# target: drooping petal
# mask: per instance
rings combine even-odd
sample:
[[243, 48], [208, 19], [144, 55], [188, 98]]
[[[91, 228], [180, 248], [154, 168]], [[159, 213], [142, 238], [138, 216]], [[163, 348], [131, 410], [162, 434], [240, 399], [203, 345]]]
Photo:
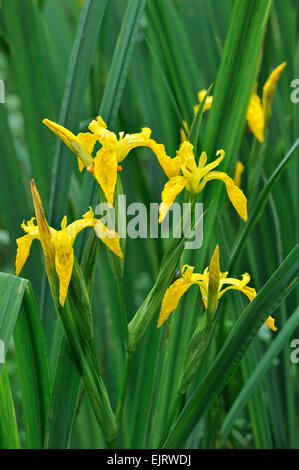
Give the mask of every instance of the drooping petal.
[[176, 309], [181, 298], [184, 294], [192, 285], [192, 281], [189, 280], [182, 277], [174, 282], [166, 291], [162, 301], [161, 310], [159, 315], [157, 327], [161, 327], [163, 323], [167, 320], [170, 314]]
[[107, 149], [103, 146], [97, 153], [94, 159], [94, 174], [104, 193], [108, 203], [113, 205], [114, 196], [114, 192], [116, 184], [117, 178], [117, 162], [116, 151]]
[[240, 189], [241, 183], [241, 179], [243, 171], [244, 173], [244, 168], [245, 168], [242, 162], [238, 160], [236, 163], [235, 167], [234, 180], [235, 185], [239, 187]]
[[232, 204], [240, 216], [246, 222], [248, 217], [247, 214], [247, 200], [242, 190], [235, 185], [233, 180], [225, 173], [216, 171], [213, 172], [210, 172], [205, 176], [200, 185], [199, 190], [200, 192], [204, 188], [205, 184], [209, 181], [216, 179], [223, 181], [225, 184], [228, 196]]
[[275, 90], [282, 72], [286, 66], [288, 62], [284, 62], [281, 64], [272, 71], [263, 88], [262, 103], [265, 118], [265, 122], [267, 122], [271, 114], [272, 108], [273, 99]]
[[257, 139], [261, 144], [264, 140], [265, 117], [263, 107], [262, 109], [261, 101], [260, 97], [255, 93], [253, 93], [250, 99], [247, 111], [246, 118], [250, 129]]
[[128, 134], [119, 140], [117, 147], [117, 161], [120, 162], [125, 158], [132, 149], [143, 146], [146, 147], [150, 147], [151, 141], [150, 137], [151, 135], [151, 129], [147, 128], [142, 128], [142, 130], [140, 133]]
[[95, 226], [95, 230], [97, 235], [110, 250], [115, 254], [121, 258], [123, 257], [123, 254], [120, 247], [120, 243], [118, 233], [112, 230], [110, 230], [99, 220], [97, 220], [97, 222]]
[[[232, 278], [227, 278], [222, 281], [222, 285], [226, 284], [230, 285], [219, 292], [219, 299], [229, 290], [237, 290], [245, 294], [251, 303], [257, 294], [255, 289], [251, 287], [247, 286], [248, 282], [250, 281], [250, 277], [248, 273], [244, 273], [241, 280], [236, 279]], [[278, 330], [275, 326], [275, 320], [270, 315], [265, 322], [266, 326], [267, 326], [274, 331]]]
[[177, 195], [183, 190], [186, 185], [188, 181], [184, 176], [175, 176], [168, 181], [165, 185], [161, 195], [162, 201], [159, 211], [159, 224], [163, 221], [170, 207], [174, 201]]
[[167, 155], [166, 152], [165, 148], [163, 144], [159, 144], [152, 139], [151, 140], [149, 146], [156, 156], [160, 165], [168, 178], [170, 179], [180, 174], [180, 162], [178, 157], [172, 158]]
[[20, 275], [19, 274], [27, 259], [28, 258], [32, 242], [35, 238], [39, 238], [38, 235], [34, 236], [30, 234], [28, 234], [22, 237], [21, 237], [16, 240], [17, 246], [17, 252], [15, 264], [16, 270], [16, 275]]
[[59, 302], [63, 307], [65, 302], [73, 268], [74, 256], [71, 238], [68, 234], [66, 230], [61, 230], [56, 233], [53, 238], [52, 241], [55, 251], [55, 266], [56, 270], [59, 280]]
[[[216, 152], [216, 156], [220, 155], [219, 157], [212, 162], [204, 166], [203, 167], [200, 171], [200, 178], [202, 178], [207, 174], [213, 169], [218, 166], [225, 156], [225, 151], [221, 149]], [[202, 166], [202, 163], [205, 159], [205, 154], [203, 157], [201, 154], [202, 159], [201, 164]]]
[[90, 207], [88, 212], [84, 214], [82, 219], [79, 219], [75, 221], [66, 227], [65, 229], [70, 237], [71, 241], [72, 245], [73, 244], [76, 237], [79, 232], [88, 227], [95, 227], [95, 226], [98, 221], [98, 219], [94, 218], [94, 214], [91, 207]]

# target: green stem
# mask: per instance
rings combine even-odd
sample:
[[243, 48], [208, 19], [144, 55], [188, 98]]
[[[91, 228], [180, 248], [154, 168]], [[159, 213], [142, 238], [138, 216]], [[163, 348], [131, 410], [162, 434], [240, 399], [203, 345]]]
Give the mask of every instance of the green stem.
[[126, 306], [124, 293], [124, 289], [123, 280], [118, 280], [116, 281], [117, 285], [117, 288], [119, 300], [121, 317], [123, 333], [125, 347], [127, 347], [128, 335], [128, 323]]
[[133, 354], [127, 351], [126, 350], [125, 362], [123, 374], [120, 391], [116, 410], [116, 418], [118, 423], [120, 422], [122, 414], [124, 403], [125, 401], [128, 382], [131, 367], [132, 359]]

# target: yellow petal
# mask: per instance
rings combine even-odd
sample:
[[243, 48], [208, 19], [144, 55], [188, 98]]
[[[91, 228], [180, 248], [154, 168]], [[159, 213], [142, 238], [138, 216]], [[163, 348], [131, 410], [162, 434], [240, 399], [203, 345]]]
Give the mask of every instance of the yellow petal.
[[264, 322], [267, 327], [274, 331], [277, 331], [277, 327], [275, 325], [275, 321], [273, 317], [271, 316], [269, 316], [265, 322]]
[[262, 104], [265, 118], [265, 122], [267, 122], [271, 114], [272, 106], [273, 99], [275, 90], [282, 72], [286, 66], [288, 62], [284, 62], [281, 64], [272, 71], [263, 88]]
[[[221, 149], [216, 152], [216, 156], [220, 155], [219, 157], [212, 162], [204, 166], [203, 167], [200, 171], [200, 178], [202, 178], [213, 169], [219, 165], [225, 156], [225, 151]], [[205, 160], [206, 162], [206, 154], [204, 151], [201, 156], [200, 165], [200, 167]]]
[[200, 185], [200, 192], [204, 188], [205, 184], [209, 181], [216, 179], [223, 181], [225, 183], [228, 196], [232, 204], [240, 216], [246, 222], [248, 217], [247, 214], [247, 200], [242, 190], [235, 185], [233, 180], [225, 173], [216, 171], [212, 172], [209, 172], [204, 178]]
[[142, 128], [142, 132], [138, 133], [130, 134], [125, 135], [123, 138], [121, 137], [117, 146], [117, 161], [120, 162], [125, 158], [132, 149], [136, 148], [141, 146], [150, 147], [151, 141], [150, 137], [151, 135], [151, 129], [147, 128]]
[[34, 180], [31, 180], [31, 189], [35, 211], [38, 229], [39, 231], [39, 238], [41, 242], [44, 254], [45, 260], [45, 266], [46, 270], [50, 283], [53, 281], [54, 255], [54, 252], [52, 242], [52, 234], [49, 226], [45, 217], [44, 211], [41, 200], [40, 196], [35, 185]]
[[174, 282], [166, 291], [164, 297], [162, 301], [161, 310], [159, 315], [157, 327], [161, 327], [162, 325], [167, 319], [172, 312], [176, 309], [181, 298], [187, 290], [191, 287], [193, 283], [187, 278], [182, 277]]
[[188, 126], [186, 122], [187, 121], [183, 121], [183, 128], [180, 129], [180, 136], [181, 144], [189, 139], [187, 139], [187, 134], [189, 134], [189, 131]]
[[245, 168], [242, 162], [238, 160], [236, 163], [235, 167], [234, 180], [235, 185], [239, 187], [240, 189], [241, 183], [241, 178], [243, 171], [244, 173], [244, 168]]
[[36, 236], [30, 235], [29, 234], [19, 238], [16, 240], [17, 246], [17, 252], [15, 264], [16, 270], [16, 275], [20, 275], [19, 274], [27, 259], [28, 258], [32, 242], [35, 238], [38, 238], [38, 233]]
[[76, 237], [79, 232], [88, 227], [95, 227], [95, 226], [98, 221], [98, 219], [94, 218], [94, 214], [91, 207], [90, 207], [88, 212], [84, 214], [82, 219], [79, 219], [75, 221], [66, 227], [65, 229], [70, 237], [71, 241], [72, 245], [73, 244]]
[[55, 266], [57, 274], [59, 278], [59, 301], [62, 306], [64, 305], [72, 273], [73, 267], [74, 257], [71, 239], [66, 230], [62, 230], [57, 232], [54, 236], [52, 240], [53, 245], [55, 249]]
[[[92, 163], [92, 157], [90, 153], [84, 143], [84, 139], [80, 133], [80, 137], [76, 136], [70, 131], [64, 127], [54, 122], [44, 118], [43, 122], [47, 127], [65, 143], [71, 151], [75, 153], [86, 167], [90, 166]], [[85, 140], [92, 139], [87, 137]]]
[[247, 111], [246, 118], [250, 129], [257, 139], [261, 144], [264, 140], [265, 117], [260, 98], [256, 93], [252, 93]]
[[[88, 132], [84, 133], [79, 133], [77, 137], [77, 139], [91, 156], [93, 152], [95, 144], [98, 139], [96, 135]], [[78, 164], [79, 170], [81, 173], [85, 166], [83, 162], [78, 155]]]
[[118, 233], [114, 231], [110, 230], [99, 220], [98, 220], [95, 226], [95, 230], [97, 235], [110, 250], [115, 254], [121, 258], [123, 257], [123, 254], [120, 247], [120, 243]]
[[114, 192], [117, 179], [117, 159], [115, 150], [108, 150], [103, 146], [97, 153], [94, 162], [94, 174], [104, 193], [108, 203], [112, 205], [114, 197]]
[[179, 175], [180, 171], [180, 162], [178, 157], [172, 158], [167, 155], [166, 152], [165, 148], [163, 144], [159, 144], [152, 139], [151, 140], [149, 146], [151, 149], [155, 154], [160, 164], [166, 175], [169, 179], [174, 177], [175, 176]]
[[174, 201], [177, 195], [183, 190], [186, 185], [188, 180], [183, 176], [175, 176], [168, 181], [165, 185], [161, 195], [162, 201], [159, 211], [159, 224], [163, 221], [170, 207]]
[[73, 150], [71, 143], [76, 140], [76, 136], [70, 131], [64, 127], [48, 119], [44, 119], [42, 122], [57, 136], [65, 143], [72, 152]]
[[[212, 105], [213, 99], [213, 97], [211, 96], [207, 96], [206, 100], [204, 105], [203, 112], [210, 109]], [[207, 91], [208, 90], [204, 89], [198, 92], [198, 99], [199, 103], [201, 103], [206, 95]], [[197, 105], [194, 108], [195, 115], [198, 109], [199, 105]], [[195, 109], [196, 108], [196, 111]]]

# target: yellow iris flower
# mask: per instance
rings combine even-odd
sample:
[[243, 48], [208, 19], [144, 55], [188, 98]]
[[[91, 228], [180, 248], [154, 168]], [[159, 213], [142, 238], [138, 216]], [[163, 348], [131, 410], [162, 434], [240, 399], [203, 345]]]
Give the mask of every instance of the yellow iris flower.
[[202, 191], [208, 181], [215, 180], [222, 180], [225, 184], [228, 196], [231, 202], [242, 219], [247, 221], [247, 200], [242, 190], [236, 186], [234, 182], [226, 173], [218, 171], [211, 171], [218, 166], [225, 156], [224, 150], [217, 150], [216, 156], [220, 157], [207, 165], [207, 155], [205, 151], [201, 153], [198, 164], [196, 163], [193, 151], [193, 145], [189, 142], [185, 140], [180, 147], [175, 158], [172, 159], [166, 155], [164, 146], [155, 149], [158, 158], [161, 165], [169, 179], [164, 188], [162, 194], [162, 202], [160, 208], [160, 213], [159, 222], [162, 222], [175, 199], [178, 194], [185, 188], [194, 195]]
[[[21, 226], [26, 234], [16, 240], [17, 244], [16, 267], [16, 274], [19, 274], [29, 255], [31, 246], [34, 239], [38, 239], [42, 244], [45, 258], [47, 274], [49, 274], [49, 264], [55, 263], [55, 267], [59, 280], [59, 300], [61, 305], [64, 305], [72, 273], [74, 260], [74, 255], [73, 246], [75, 239], [79, 232], [88, 227], [93, 227], [99, 237], [108, 247], [112, 251], [119, 257], [123, 257], [119, 242], [119, 238], [117, 233], [109, 230], [100, 220], [95, 218], [91, 208], [84, 214], [82, 218], [68, 225], [66, 216], [62, 219], [61, 226], [61, 230], [56, 230], [49, 226], [45, 218], [40, 197], [33, 181], [32, 184], [32, 191], [36, 215], [26, 225], [24, 221]], [[34, 223], [37, 219], [37, 224]]]
[[[246, 116], [247, 122], [250, 129], [260, 143], [264, 142], [264, 134], [267, 122], [271, 114], [274, 95], [275, 90], [282, 72], [288, 63], [284, 62], [272, 71], [264, 85], [263, 90], [262, 99], [258, 96], [256, 92], [253, 92], [250, 98]], [[205, 103], [203, 111], [205, 111], [211, 108], [213, 100], [213, 96], [208, 96]], [[198, 101], [201, 103], [208, 90], [201, 90], [198, 94]], [[187, 139], [185, 132], [181, 129], [181, 137], [182, 141]], [[194, 113], [196, 113], [199, 105], [194, 106]]]
[[[114, 132], [108, 130], [106, 124], [100, 116], [99, 116], [89, 124], [89, 130], [92, 132], [80, 133], [76, 136], [72, 132], [60, 125], [47, 119], [43, 119], [43, 123], [63, 141], [77, 156], [80, 172], [85, 166], [94, 175], [101, 187], [109, 204], [113, 205], [114, 194], [117, 178], [117, 173], [121, 168], [118, 164], [124, 160], [132, 149], [142, 146], [151, 148], [153, 150], [160, 147], [151, 137], [151, 129], [144, 127], [140, 133], [128, 134], [120, 131], [118, 139]], [[101, 144], [101, 148], [97, 152], [95, 158], [91, 156], [97, 141]]]
[[[248, 273], [243, 274], [242, 279], [240, 280], [228, 277], [228, 272], [220, 272], [220, 265], [218, 270], [214, 269], [213, 274], [211, 271], [211, 266], [206, 268], [202, 274], [198, 273], [194, 273], [194, 267], [188, 265], [184, 265], [181, 271], [181, 277], [174, 282], [166, 291], [162, 303], [157, 326], [160, 327], [167, 320], [169, 316], [177, 307], [181, 298], [194, 283], [199, 286], [203, 302], [206, 309], [208, 304], [209, 281], [211, 276], [217, 272], [219, 277], [218, 292], [217, 298], [218, 300], [229, 290], [238, 290], [244, 293], [251, 302], [257, 294], [255, 289], [246, 285], [250, 282], [250, 277]], [[268, 327], [274, 331], [277, 330], [273, 317], [269, 316], [265, 322]], [[218, 244], [212, 258], [219, 258], [219, 251]]]

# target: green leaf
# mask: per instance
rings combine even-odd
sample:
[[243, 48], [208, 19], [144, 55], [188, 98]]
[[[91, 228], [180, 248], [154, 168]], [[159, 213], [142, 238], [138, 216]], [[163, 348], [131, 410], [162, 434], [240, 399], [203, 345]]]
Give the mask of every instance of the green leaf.
[[46, 422], [48, 414], [51, 391], [51, 377], [46, 344], [38, 309], [34, 295], [30, 283], [28, 283], [25, 290], [21, 310], [18, 317], [13, 335], [16, 353], [18, 368], [18, 372], [22, 393], [22, 399], [26, 437], [26, 443], [28, 448], [42, 448], [44, 439]]
[[16, 449], [20, 448], [20, 444], [14, 406], [6, 366], [4, 366], [1, 371], [0, 376], [0, 449]]
[[[8, 274], [0, 273], [0, 338], [4, 343], [6, 352], [12, 335], [22, 302], [24, 291], [28, 281], [24, 279]], [[0, 365], [0, 371], [1, 369], [1, 363]]]
[[299, 268], [299, 243], [296, 246], [269, 280], [260, 291], [256, 297], [247, 307], [240, 316], [227, 340], [210, 367], [208, 371], [191, 396], [186, 406], [171, 430], [166, 440], [163, 445], [164, 448], [176, 448], [184, 443], [189, 434], [220, 393], [238, 366], [243, 356], [262, 324], [269, 315], [273, 313], [287, 295], [291, 292], [298, 280]]

